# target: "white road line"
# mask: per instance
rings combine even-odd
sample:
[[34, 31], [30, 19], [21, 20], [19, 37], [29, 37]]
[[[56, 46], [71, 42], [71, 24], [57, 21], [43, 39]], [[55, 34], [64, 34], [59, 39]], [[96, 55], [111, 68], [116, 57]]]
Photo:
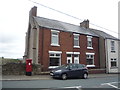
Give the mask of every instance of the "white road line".
[[119, 83], [120, 83], [120, 82], [112, 82], [108, 83], [104, 83], [100, 85], [108, 85], [114, 88], [119, 89], [120, 89], [120, 88], [119, 88], [116, 86], [111, 84]]
[[62, 87], [65, 88], [75, 88], [79, 90], [80, 90], [81, 86], [73, 86], [71, 87]]
[[108, 85], [114, 88], [118, 89], [118, 87], [108, 83]]
[[103, 83], [100, 85], [112, 84], [117, 83], [119, 82], [112, 82], [108, 83]]

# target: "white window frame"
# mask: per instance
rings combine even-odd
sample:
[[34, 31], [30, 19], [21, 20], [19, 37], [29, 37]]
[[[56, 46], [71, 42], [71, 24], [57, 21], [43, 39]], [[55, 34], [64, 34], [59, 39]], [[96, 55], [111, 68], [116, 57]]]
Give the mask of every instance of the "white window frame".
[[87, 65], [87, 67], [95, 67], [94, 63], [94, 59], [95, 53], [86, 53], [86, 61], [87, 59], [87, 55], [93, 55], [93, 64], [91, 65]]
[[[51, 30], [51, 45], [54, 46], [60, 46], [59, 43], [59, 33], [60, 31], [55, 30]], [[52, 39], [53, 41], [53, 37], [56, 37], [57, 39], [57, 43], [53, 43]], [[52, 34], [55, 33], [56, 33], [56, 35]]]
[[110, 44], [111, 44], [111, 52], [115, 52], [115, 41], [112, 40]]
[[117, 58], [111, 58], [110, 61], [110, 65], [111, 63], [112, 62], [116, 62], [116, 66], [109, 65], [111, 66], [109, 67], [113, 68], [117, 68], [118, 67], [117, 64]]
[[[77, 34], [73, 34], [74, 36], [74, 48], [80, 48], [80, 44], [79, 37], [81, 35]], [[76, 40], [78, 45], [75, 45], [75, 40]], [[77, 36], [77, 40], [76, 38]]]
[[[61, 57], [62, 51], [49, 51], [49, 59], [50, 57], [55, 58], [59, 58], [59, 66], [62, 66], [61, 65]], [[47, 68], [52, 69], [58, 67], [58, 66], [50, 66]], [[55, 56], [50, 56], [50, 54], [53, 54]], [[57, 54], [60, 54], [60, 56], [57, 56]]]
[[[92, 40], [93, 37], [91, 36], [87, 36], [87, 49], [93, 49]], [[89, 46], [89, 42], [91, 42], [91, 46]]]

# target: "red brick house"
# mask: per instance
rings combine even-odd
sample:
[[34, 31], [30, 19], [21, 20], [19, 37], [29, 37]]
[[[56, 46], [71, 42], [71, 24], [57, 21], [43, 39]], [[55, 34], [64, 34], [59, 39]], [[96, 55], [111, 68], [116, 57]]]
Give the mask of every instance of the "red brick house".
[[45, 18], [37, 16], [37, 7], [33, 7], [30, 11], [29, 22], [28, 30], [26, 34], [26, 48], [24, 58], [31, 58], [33, 61], [33, 63], [40, 64], [42, 65], [42, 70], [46, 71], [47, 70], [50, 68], [52, 68], [68, 63], [79, 63], [87, 65], [87, 67], [91, 68], [98, 69], [100, 68], [99, 53], [99, 36], [89, 30], [89, 22], [88, 20], [84, 21], [80, 24], [80, 26], [75, 25], [59, 21]]

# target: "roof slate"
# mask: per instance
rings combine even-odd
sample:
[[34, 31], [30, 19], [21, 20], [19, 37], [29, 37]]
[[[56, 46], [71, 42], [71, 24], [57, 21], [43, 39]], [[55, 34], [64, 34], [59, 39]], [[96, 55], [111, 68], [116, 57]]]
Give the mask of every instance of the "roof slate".
[[35, 17], [34, 18], [36, 22], [37, 22], [39, 26], [48, 28], [53, 29], [64, 31], [69, 32], [77, 33], [89, 35], [94, 36], [100, 37], [98, 35], [93, 32], [92, 32], [88, 29], [86, 29], [82, 27], [75, 25], [67, 23], [60, 21], [49, 19], [41, 17], [37, 17], [39, 16]]
[[94, 29], [89, 29], [98, 35], [106, 39], [113, 39], [117, 40], [119, 39], [115, 37], [102, 31]]

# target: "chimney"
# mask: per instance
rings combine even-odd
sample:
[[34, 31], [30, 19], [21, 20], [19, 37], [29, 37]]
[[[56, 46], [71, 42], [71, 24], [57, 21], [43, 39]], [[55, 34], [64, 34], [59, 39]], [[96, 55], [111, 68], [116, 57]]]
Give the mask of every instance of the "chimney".
[[37, 7], [35, 6], [32, 8], [31, 9], [29, 13], [30, 16], [37, 16]]
[[88, 20], [84, 20], [84, 21], [80, 23], [80, 27], [83, 27], [87, 29], [88, 27], [89, 29], [89, 20], [87, 19]]

